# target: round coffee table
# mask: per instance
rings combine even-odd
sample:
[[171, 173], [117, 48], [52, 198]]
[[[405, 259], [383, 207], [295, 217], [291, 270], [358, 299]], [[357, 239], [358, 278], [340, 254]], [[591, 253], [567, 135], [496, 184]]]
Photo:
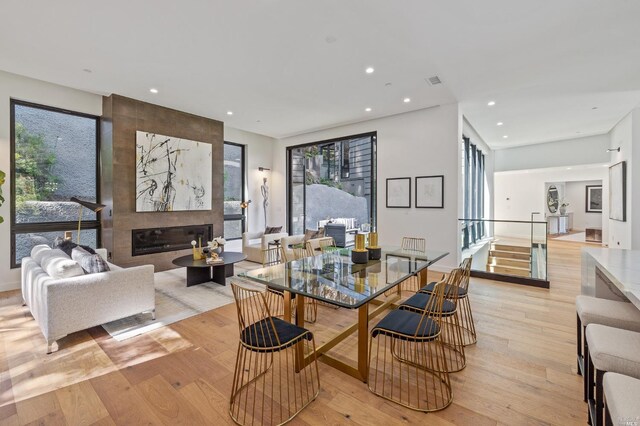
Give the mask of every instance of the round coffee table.
[[226, 277], [234, 276], [234, 264], [248, 258], [245, 254], [237, 252], [224, 252], [219, 255], [223, 258], [223, 263], [207, 264], [205, 259], [198, 260], [194, 260], [191, 254], [174, 259], [172, 263], [178, 266], [187, 267], [187, 287], [207, 282], [214, 282], [222, 285], [226, 285]]

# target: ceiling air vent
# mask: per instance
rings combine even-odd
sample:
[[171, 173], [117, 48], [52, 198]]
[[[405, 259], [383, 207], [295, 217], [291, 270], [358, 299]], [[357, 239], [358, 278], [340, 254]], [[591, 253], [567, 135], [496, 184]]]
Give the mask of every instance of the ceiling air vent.
[[429, 84], [433, 86], [436, 85], [440, 84], [442, 83], [439, 77], [437, 76], [433, 76], [426, 79]]

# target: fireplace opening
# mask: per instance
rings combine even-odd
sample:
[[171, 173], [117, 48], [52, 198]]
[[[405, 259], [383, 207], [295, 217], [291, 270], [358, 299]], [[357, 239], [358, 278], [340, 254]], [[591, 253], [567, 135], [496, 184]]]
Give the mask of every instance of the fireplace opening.
[[157, 253], [186, 249], [191, 248], [191, 241], [201, 241], [203, 246], [212, 239], [213, 227], [210, 223], [201, 225], [196, 225], [154, 228], [132, 230], [132, 256], [136, 256]]

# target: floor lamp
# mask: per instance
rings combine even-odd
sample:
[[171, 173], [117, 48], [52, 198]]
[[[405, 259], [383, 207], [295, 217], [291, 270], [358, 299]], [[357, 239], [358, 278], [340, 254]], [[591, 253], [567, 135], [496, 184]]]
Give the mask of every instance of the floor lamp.
[[83, 213], [83, 208], [86, 208], [96, 213], [102, 210], [106, 206], [102, 204], [92, 202], [79, 199], [75, 197], [71, 197], [69, 201], [79, 204], [79, 216], [77, 234], [77, 244], [80, 245], [80, 237], [81, 225]]

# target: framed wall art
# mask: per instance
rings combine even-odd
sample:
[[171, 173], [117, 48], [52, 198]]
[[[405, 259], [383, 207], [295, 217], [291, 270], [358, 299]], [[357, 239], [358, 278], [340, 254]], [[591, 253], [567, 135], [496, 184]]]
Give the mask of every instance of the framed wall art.
[[386, 208], [411, 208], [411, 177], [403, 177], [401, 178], [386, 178]]
[[211, 144], [146, 132], [136, 131], [136, 212], [156, 212], [179, 211], [211, 210], [212, 178], [212, 148]]
[[444, 208], [444, 175], [437, 175], [435, 176], [420, 176], [415, 178], [415, 204], [416, 208]]
[[586, 185], [585, 204], [585, 213], [602, 213], [602, 185]]
[[623, 161], [609, 167], [609, 218], [615, 220], [626, 222], [626, 163]]

